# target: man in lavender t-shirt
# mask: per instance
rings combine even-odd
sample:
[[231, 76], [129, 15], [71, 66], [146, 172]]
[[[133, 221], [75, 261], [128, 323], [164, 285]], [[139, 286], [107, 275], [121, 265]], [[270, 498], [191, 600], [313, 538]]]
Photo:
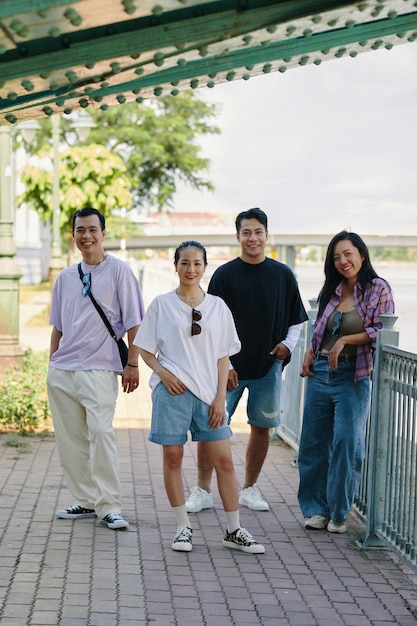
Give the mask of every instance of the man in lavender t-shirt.
[[[118, 454], [113, 426], [113, 420], [118, 390], [117, 374], [121, 374], [123, 390], [128, 393], [134, 391], [139, 385], [138, 349], [133, 342], [144, 313], [144, 307], [139, 283], [129, 265], [104, 251], [105, 217], [95, 209], [88, 207], [75, 212], [72, 223], [74, 241], [82, 255], [81, 269], [84, 276], [81, 282], [77, 264], [63, 270], [58, 277], [53, 292], [50, 319], [52, 327], [49, 370], [47, 380], [48, 394], [58, 449], [65, 481], [75, 501], [74, 505], [66, 509], [56, 511], [56, 516], [63, 519], [75, 519], [96, 516], [111, 529], [126, 529], [129, 525], [121, 514]], [[118, 339], [127, 333], [129, 348], [128, 364], [122, 367], [117, 344], [110, 334], [89, 296], [90, 291], [103, 310]]]

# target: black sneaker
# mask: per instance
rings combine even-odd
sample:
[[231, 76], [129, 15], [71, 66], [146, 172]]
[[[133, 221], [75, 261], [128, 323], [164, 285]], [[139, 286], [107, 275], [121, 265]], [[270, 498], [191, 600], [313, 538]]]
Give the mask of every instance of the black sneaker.
[[255, 541], [250, 533], [246, 529], [242, 528], [238, 528], [235, 532], [230, 533], [226, 530], [225, 536], [223, 540], [223, 546], [229, 548], [233, 549], [237, 549], [248, 553], [259, 554], [263, 554], [265, 550], [264, 546]]
[[120, 529], [126, 529], [129, 527], [129, 523], [125, 520], [120, 513], [109, 513], [100, 521], [107, 525], [111, 529], [117, 530]]
[[57, 510], [55, 513], [56, 517], [63, 519], [78, 519], [85, 518], [96, 517], [95, 509], [88, 509], [83, 507], [79, 505], [75, 505], [65, 510]]
[[173, 550], [178, 551], [190, 552], [192, 549], [192, 529], [182, 524], [178, 529], [171, 546]]

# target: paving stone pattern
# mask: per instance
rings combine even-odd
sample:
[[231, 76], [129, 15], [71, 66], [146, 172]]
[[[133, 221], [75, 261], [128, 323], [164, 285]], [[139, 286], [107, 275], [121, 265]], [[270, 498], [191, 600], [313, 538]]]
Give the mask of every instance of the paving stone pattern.
[[[63, 482], [54, 437], [27, 439], [27, 449], [0, 445], [1, 488], [0, 493], [0, 625], [5, 626], [137, 626], [142, 625], [213, 626], [246, 625], [355, 626], [395, 624], [406, 626], [417, 623], [410, 609], [417, 604], [416, 576], [388, 551], [366, 552], [356, 549], [355, 538], [363, 531], [357, 520], [350, 518], [347, 535], [331, 535], [325, 531], [305, 531], [296, 498], [297, 470], [290, 464], [295, 454], [285, 445], [271, 445], [260, 485], [271, 506], [270, 512], [254, 512], [242, 507], [241, 521], [266, 547], [265, 555], [253, 555], [227, 550], [221, 546], [225, 519], [218, 494], [214, 487], [215, 508], [191, 516], [194, 529], [193, 551], [189, 554], [173, 552], [170, 546], [176, 527], [164, 491], [160, 448], [147, 441], [150, 407], [148, 388], [143, 379], [141, 391], [135, 396], [119, 395], [116, 423], [123, 490], [124, 513], [130, 524], [129, 531], [113, 531], [92, 519], [72, 521], [56, 519], [53, 511], [74, 503]], [[247, 433], [244, 429], [233, 437], [233, 452], [239, 479], [243, 476]], [[194, 486], [196, 444], [186, 444], [183, 476], [188, 487]], [[1, 435], [1, 444], [6, 443], [7, 435]]]
[[[364, 531], [358, 520], [351, 516], [346, 535], [332, 535], [325, 531], [305, 531], [296, 498], [298, 475], [292, 464], [294, 452], [285, 445], [271, 444], [259, 485], [271, 508], [270, 512], [256, 512], [241, 508], [241, 522], [266, 548], [265, 555], [251, 555], [222, 548], [225, 519], [217, 489], [213, 483], [215, 508], [191, 516], [194, 532], [192, 553], [177, 553], [169, 547], [176, 529], [163, 486], [161, 448], [147, 441], [151, 409], [147, 373], [142, 373], [142, 385], [136, 394], [119, 396], [115, 423], [119, 448], [124, 514], [130, 524], [128, 531], [113, 531], [92, 519], [72, 521], [54, 518], [54, 510], [72, 505], [73, 501], [63, 481], [53, 435], [43, 438], [28, 438], [24, 448], [6, 446], [8, 435], [0, 436], [0, 626], [250, 626], [354, 626], [417, 625], [413, 612], [417, 604], [417, 575], [388, 551], [360, 551], [354, 541]], [[243, 480], [247, 429], [243, 426], [233, 437], [233, 452], [239, 481]], [[184, 479], [188, 489], [194, 485], [196, 476], [196, 444], [186, 444], [184, 461]]]

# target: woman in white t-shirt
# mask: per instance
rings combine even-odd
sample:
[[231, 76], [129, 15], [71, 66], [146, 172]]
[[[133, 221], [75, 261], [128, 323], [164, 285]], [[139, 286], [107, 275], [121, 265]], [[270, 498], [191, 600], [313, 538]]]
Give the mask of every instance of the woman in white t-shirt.
[[176, 517], [178, 528], [172, 544], [173, 550], [190, 552], [192, 548], [192, 530], [186, 509], [182, 472], [183, 447], [190, 431], [193, 441], [207, 441], [212, 462], [216, 471], [219, 491], [227, 519], [227, 528], [223, 541], [223, 546], [251, 553], [264, 553], [264, 546], [256, 542], [248, 531], [240, 526], [237, 481], [233, 464], [230, 442], [231, 430], [229, 426], [225, 400], [230, 356], [239, 352], [240, 343], [230, 311], [222, 299], [204, 292], [199, 284], [207, 266], [206, 250], [198, 241], [185, 241], [176, 249], [174, 261], [180, 285], [174, 290], [155, 298], [148, 308], [134, 342], [138, 347], [143, 360], [153, 371], [150, 380], [152, 392], [152, 422], [149, 440], [163, 446], [164, 483], [169, 501]]

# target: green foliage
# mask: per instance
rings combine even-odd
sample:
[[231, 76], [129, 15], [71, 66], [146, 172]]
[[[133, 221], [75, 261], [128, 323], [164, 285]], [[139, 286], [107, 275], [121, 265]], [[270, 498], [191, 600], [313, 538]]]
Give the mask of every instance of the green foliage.
[[[99, 210], [107, 217], [115, 208], [130, 207], [132, 199], [130, 191], [130, 182], [126, 174], [126, 167], [121, 158], [100, 145], [91, 144], [87, 146], [70, 148], [61, 154], [59, 167], [60, 185], [61, 231], [69, 236], [71, 232], [71, 220], [74, 211], [85, 206], [93, 206]], [[16, 201], [25, 202], [39, 213], [42, 220], [52, 220], [53, 172], [31, 166], [27, 166], [22, 170], [21, 177], [26, 189]]]
[[[61, 196], [60, 201], [63, 212], [71, 218], [74, 210], [80, 209], [84, 206], [93, 206], [100, 210], [107, 218], [115, 208], [130, 207], [132, 199], [130, 191], [130, 182], [126, 174], [126, 167], [120, 157], [100, 145], [91, 144], [87, 146], [69, 149], [62, 156], [63, 173], [65, 184], [65, 190], [61, 188]], [[66, 231], [71, 231], [71, 225], [69, 221], [64, 227]]]
[[[210, 164], [209, 159], [201, 157], [201, 148], [197, 142], [200, 137], [209, 134], [217, 134], [221, 131], [209, 122], [217, 113], [215, 105], [210, 105], [199, 99], [194, 92], [186, 92], [175, 96], [167, 96], [139, 104], [133, 103], [116, 106], [105, 111], [88, 110], [96, 125], [91, 131], [83, 147], [72, 147], [61, 153], [59, 170], [60, 182], [61, 232], [69, 238], [71, 233], [71, 218], [74, 210], [89, 205], [99, 209], [107, 218], [107, 238], [114, 238], [122, 229], [129, 235], [129, 226], [118, 224], [112, 233], [113, 221], [122, 208], [128, 210], [137, 206], [155, 207], [161, 210], [172, 205], [178, 182], [182, 181], [198, 190], [214, 190], [213, 184], [206, 177]], [[40, 119], [41, 128], [29, 150], [41, 159], [46, 159], [50, 165], [48, 170], [30, 165], [24, 166], [20, 176], [26, 189], [17, 199], [17, 203], [26, 203], [39, 214], [42, 220], [51, 221], [53, 208], [52, 135], [50, 118]], [[76, 136], [70, 125], [70, 121], [63, 115], [60, 119], [61, 145], [67, 137], [73, 144], [76, 140]]]
[[52, 173], [40, 168], [30, 165], [26, 165], [24, 169], [20, 172], [21, 179], [25, 186], [25, 190], [21, 195], [16, 198], [17, 205], [27, 202], [28, 206], [36, 210], [43, 221], [51, 220], [52, 214]]
[[142, 236], [144, 235], [143, 227], [125, 217], [117, 215], [112, 215], [108, 218], [106, 218], [106, 239], [112, 241], [117, 240], [122, 238], [129, 239], [133, 237]]
[[406, 262], [404, 263], [417, 261], [417, 256], [415, 248], [397, 247], [373, 247], [369, 247], [370, 257], [374, 262], [381, 261], [388, 261]]
[[197, 190], [214, 190], [213, 184], [203, 176], [208, 172], [210, 161], [201, 156], [201, 148], [197, 142], [198, 137], [210, 134], [218, 134], [221, 130], [208, 122], [217, 114], [216, 106], [208, 104], [198, 98], [194, 92], [187, 92], [174, 96], [166, 96], [141, 104], [131, 103], [101, 111], [90, 111], [97, 125], [88, 136], [88, 141], [104, 144], [123, 158], [131, 184], [135, 205], [156, 207], [160, 210], [171, 205], [177, 188], [177, 182], [181, 180]]
[[49, 358], [47, 352], [35, 353], [29, 350], [24, 354], [22, 366], [12, 365], [2, 373], [0, 385], [0, 427], [5, 430], [15, 431], [21, 434], [28, 434], [35, 431], [50, 418], [46, 386], [46, 378]]

